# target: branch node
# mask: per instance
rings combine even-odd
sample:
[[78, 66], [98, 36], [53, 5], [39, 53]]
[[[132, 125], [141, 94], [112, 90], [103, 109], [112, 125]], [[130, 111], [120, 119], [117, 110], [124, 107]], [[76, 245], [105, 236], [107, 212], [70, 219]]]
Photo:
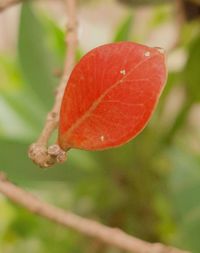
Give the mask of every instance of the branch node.
[[53, 111], [49, 113], [48, 113], [47, 117], [47, 121], [56, 121], [54, 122], [58, 123], [58, 113], [54, 111]]
[[41, 167], [46, 168], [50, 166], [49, 162], [50, 158], [48, 154], [46, 146], [43, 144], [37, 143], [33, 143], [30, 147], [28, 153], [29, 158], [36, 164], [37, 164]]
[[51, 145], [47, 150], [47, 147], [43, 144], [39, 143], [35, 143], [30, 146], [28, 154], [29, 158], [36, 164], [40, 166], [42, 168], [48, 168], [57, 163], [63, 163], [65, 160], [66, 162], [66, 152], [59, 147], [59, 145], [55, 144]]
[[66, 152], [60, 148], [61, 147], [57, 144], [53, 144], [55, 145], [51, 145], [48, 149], [48, 153], [50, 156], [55, 158], [57, 163], [62, 163], [66, 161], [67, 155], [66, 157]]

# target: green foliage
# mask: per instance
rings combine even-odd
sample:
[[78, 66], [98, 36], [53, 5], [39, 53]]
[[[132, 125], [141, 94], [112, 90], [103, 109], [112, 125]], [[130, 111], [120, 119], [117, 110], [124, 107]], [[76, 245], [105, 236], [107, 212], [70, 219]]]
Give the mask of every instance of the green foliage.
[[187, 152], [183, 149], [174, 149], [170, 150], [170, 154], [172, 163], [175, 170], [170, 179], [170, 187], [171, 193], [174, 209], [174, 213], [178, 227], [178, 232], [174, 238], [175, 242], [181, 247], [189, 248], [192, 252], [199, 252], [199, 240], [200, 216], [200, 205], [199, 201], [200, 189], [200, 169], [199, 171], [200, 163], [200, 158], [192, 154]]
[[115, 42], [123, 41], [127, 41], [131, 40], [131, 32], [133, 20], [133, 16], [132, 15], [128, 15], [124, 21], [120, 24], [119, 28], [118, 28], [113, 40]]
[[169, 19], [170, 12], [169, 11], [169, 6], [161, 5], [162, 6], [155, 7], [154, 14], [152, 17], [152, 18], [149, 23], [149, 25], [151, 29], [155, 29], [158, 26], [162, 25], [162, 24], [167, 22]]
[[42, 105], [34, 95], [28, 87], [26, 87], [19, 67], [17, 62], [10, 58], [5, 56], [1, 56], [0, 61], [0, 71], [2, 79], [1, 78], [0, 92], [0, 101], [1, 105], [0, 110], [0, 136], [8, 138], [26, 139], [30, 139], [32, 137], [39, 131], [39, 127], [45, 115], [45, 111]]
[[47, 47], [45, 43], [45, 34], [40, 23], [39, 19], [35, 16], [28, 3], [24, 4], [21, 13], [20, 25], [18, 46], [19, 48], [19, 60], [22, 71], [25, 80], [35, 93], [39, 96], [43, 103], [49, 107], [53, 101], [53, 89], [56, 84], [52, 74], [54, 67], [51, 60], [51, 54]]
[[187, 87], [187, 89], [191, 96], [193, 98], [197, 101], [199, 101], [200, 99], [200, 93], [198, 92], [200, 81], [199, 68], [200, 50], [200, 35], [198, 36], [197, 36], [191, 44], [189, 50], [189, 55], [185, 68], [185, 76], [184, 76]]
[[[13, 181], [33, 191], [42, 198], [57, 205], [71, 210], [81, 215], [98, 220], [108, 225], [121, 228], [127, 232], [149, 241], [160, 241], [191, 250], [195, 253], [200, 251], [199, 239], [200, 223], [199, 201], [200, 187], [200, 157], [198, 152], [194, 153], [194, 147], [190, 144], [194, 138], [199, 140], [199, 131], [194, 132], [187, 120], [193, 105], [199, 103], [199, 68], [200, 50], [199, 23], [192, 23], [181, 31], [181, 37], [180, 46], [186, 54], [186, 65], [179, 70], [170, 72], [168, 82], [153, 118], [148, 126], [136, 139], [120, 148], [98, 152], [89, 152], [77, 150], [71, 150], [68, 154], [68, 161], [64, 164], [48, 170], [41, 170], [27, 158], [27, 149], [29, 145], [40, 133], [46, 113], [53, 103], [53, 95], [57, 81], [53, 76], [54, 70], [62, 66], [65, 52], [64, 31], [45, 13], [39, 12], [30, 5], [24, 4], [21, 12], [18, 42], [18, 57], [0, 54], [0, 161], [3, 169]], [[0, 252], [11, 253], [78, 252], [119, 253], [120, 251], [86, 238], [27, 212], [23, 209], [15, 206], [0, 195]], [[132, 15], [128, 13], [126, 18], [119, 22], [119, 26], [115, 32], [113, 41], [129, 40], [138, 36], [137, 30], [131, 31], [135, 23]], [[184, 94], [184, 100], [172, 122], [165, 119], [165, 113], [168, 107], [168, 101], [178, 86]], [[172, 21], [168, 10], [156, 7], [152, 18], [148, 24], [144, 36], [143, 40], [151, 30], [165, 22]], [[76, 58], [81, 58], [84, 52], [79, 47]]]

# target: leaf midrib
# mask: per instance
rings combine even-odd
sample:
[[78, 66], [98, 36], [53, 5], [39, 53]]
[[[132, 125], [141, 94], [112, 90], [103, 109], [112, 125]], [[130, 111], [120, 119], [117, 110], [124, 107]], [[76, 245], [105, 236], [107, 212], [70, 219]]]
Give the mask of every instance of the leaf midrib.
[[[67, 140], [71, 134], [84, 120], [88, 118], [97, 107], [100, 103], [101, 101], [109, 92], [110, 91], [123, 82], [123, 80], [129, 76], [134, 71], [140, 66], [144, 64], [146, 62], [150, 60], [159, 54], [157, 53], [155, 53], [149, 57], [148, 58], [141, 61], [131, 70], [119, 80], [115, 83], [112, 85], [99, 96], [100, 97], [96, 99], [89, 108], [81, 117], [74, 122], [64, 135], [64, 139]], [[134, 81], [133, 79], [132, 81]], [[136, 79], [135, 81], [137, 81]]]

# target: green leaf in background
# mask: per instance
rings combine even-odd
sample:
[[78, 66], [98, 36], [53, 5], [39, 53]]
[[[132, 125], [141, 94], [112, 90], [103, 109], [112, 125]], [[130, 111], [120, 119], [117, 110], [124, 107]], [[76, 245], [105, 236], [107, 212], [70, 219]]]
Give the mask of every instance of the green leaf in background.
[[184, 74], [186, 86], [187, 86], [187, 90], [191, 97], [196, 101], [200, 101], [200, 94], [199, 90], [200, 86], [200, 69], [199, 65], [200, 55], [200, 35], [198, 35], [192, 42], [190, 47], [189, 50], [189, 55], [185, 68]]
[[148, 24], [148, 29], [151, 30], [149, 29], [154, 29], [159, 26], [163, 25], [163, 23], [167, 23], [169, 16], [170, 14], [171, 16], [170, 10], [170, 6], [168, 5], [160, 5], [153, 8], [155, 9], [151, 19], [150, 20]]
[[[65, 37], [66, 37], [65, 30], [66, 29], [59, 27], [57, 23], [51, 18], [46, 14], [42, 13], [39, 18], [45, 29], [45, 31], [47, 38], [47, 43], [50, 51], [51, 51], [53, 59], [58, 64], [56, 65], [62, 70], [66, 53], [66, 46], [67, 46], [65, 41], [66, 41]], [[82, 58], [84, 54], [83, 50], [79, 47], [77, 48], [76, 57], [76, 61], [79, 61], [81, 57]]]
[[6, 99], [0, 96], [0, 137], [10, 139], [19, 139], [17, 140], [26, 139], [30, 139], [33, 135], [32, 131], [33, 129], [29, 127], [29, 124], [23, 120], [23, 116], [19, 117], [19, 115], [16, 111], [14, 107], [9, 105]]
[[183, 105], [177, 114], [175, 119], [173, 123], [167, 130], [167, 131], [163, 137], [162, 142], [168, 145], [169, 145], [174, 138], [175, 134], [185, 125], [185, 122], [189, 113], [191, 109], [194, 101], [187, 97], [187, 100], [184, 101]]
[[23, 75], [27, 83], [34, 91], [43, 102], [43, 103], [49, 107], [53, 102], [53, 92], [56, 84], [55, 80], [53, 76], [53, 72], [54, 68], [51, 57], [51, 53], [46, 45], [45, 37], [45, 33], [40, 21], [35, 15], [28, 3], [24, 3], [22, 7], [21, 14], [19, 32], [19, 39], [18, 43], [19, 53], [19, 59], [22, 70]]
[[[35, 138], [36, 138], [38, 134], [41, 130], [41, 127], [44, 121], [46, 113], [42, 105], [41, 106], [41, 101], [36, 98], [38, 97], [31, 96], [31, 94], [26, 90], [22, 90], [19, 92], [15, 92], [5, 93], [7, 92], [2, 93], [8, 107], [15, 112], [17, 117], [22, 121], [23, 121], [26, 126], [27, 130], [26, 131], [30, 133], [28, 137], [29, 137], [28, 140], [31, 141]], [[16, 137], [20, 137], [17, 134]], [[14, 126], [16, 125], [13, 122]], [[12, 117], [10, 117], [11, 119], [12, 121]], [[6, 115], [6, 113], [3, 114]]]
[[171, 193], [172, 205], [172, 209], [174, 214], [175, 220], [177, 226], [177, 230], [175, 235], [173, 239], [177, 246], [186, 248], [190, 250], [194, 253], [200, 252], [199, 236], [200, 226], [200, 203], [199, 199], [200, 193], [200, 160], [194, 155], [186, 150], [182, 148], [171, 148], [169, 152], [171, 163], [173, 170], [170, 176], [169, 181], [170, 182], [169, 187]]
[[0, 218], [1, 216], [0, 223], [0, 246], [3, 241], [3, 238], [6, 230], [12, 222], [15, 216], [15, 212], [14, 212], [6, 199], [2, 196], [0, 196]]
[[113, 39], [113, 42], [126, 41], [131, 39], [131, 30], [133, 22], [133, 15], [128, 15], [123, 21], [120, 25]]
[[18, 66], [17, 65], [16, 60], [12, 57], [8, 55], [1, 54], [0, 57], [0, 92], [5, 91], [13, 91], [21, 89], [23, 85], [22, 83], [22, 79], [20, 71]]
[[55, 61], [58, 65], [58, 67], [61, 67], [61, 69], [64, 62], [64, 61], [66, 49], [65, 34], [64, 27], [63, 30], [59, 27], [57, 23], [45, 13], [41, 13], [39, 16], [39, 19], [45, 30], [45, 34], [47, 43], [46, 43], [48, 47], [52, 54], [52, 56]]
[[40, 129], [46, 113], [43, 104], [29, 87], [26, 86], [22, 77], [18, 64], [13, 57], [5, 55], [0, 55], [0, 77], [1, 75], [0, 84], [0, 129], [0, 137], [4, 138], [13, 139], [31, 139], [36, 136]]
[[200, 24], [199, 20], [193, 20], [193, 21], [185, 23], [184, 23], [182, 28], [180, 32], [180, 45], [186, 48], [187, 47], [191, 44], [191, 40], [192, 42], [199, 34]]

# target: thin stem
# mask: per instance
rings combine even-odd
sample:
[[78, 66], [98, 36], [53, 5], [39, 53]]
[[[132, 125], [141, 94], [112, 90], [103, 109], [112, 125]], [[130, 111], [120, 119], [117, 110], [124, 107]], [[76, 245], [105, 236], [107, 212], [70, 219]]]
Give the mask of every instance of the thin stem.
[[36, 143], [32, 144], [29, 150], [29, 157], [37, 164], [42, 167], [49, 167], [58, 162], [62, 162], [66, 159], [66, 155], [64, 151], [60, 149], [59, 145], [52, 145], [47, 149], [49, 139], [54, 130], [57, 128], [59, 120], [59, 113], [62, 99], [65, 87], [70, 74], [73, 68], [75, 61], [75, 54], [78, 42], [77, 36], [77, 32], [76, 1], [74, 0], [66, 0], [67, 13], [68, 19], [68, 23], [66, 37], [66, 48], [67, 48], [66, 52], [64, 68], [63, 75], [60, 83], [57, 89], [55, 100], [52, 110], [48, 113], [44, 127]]

